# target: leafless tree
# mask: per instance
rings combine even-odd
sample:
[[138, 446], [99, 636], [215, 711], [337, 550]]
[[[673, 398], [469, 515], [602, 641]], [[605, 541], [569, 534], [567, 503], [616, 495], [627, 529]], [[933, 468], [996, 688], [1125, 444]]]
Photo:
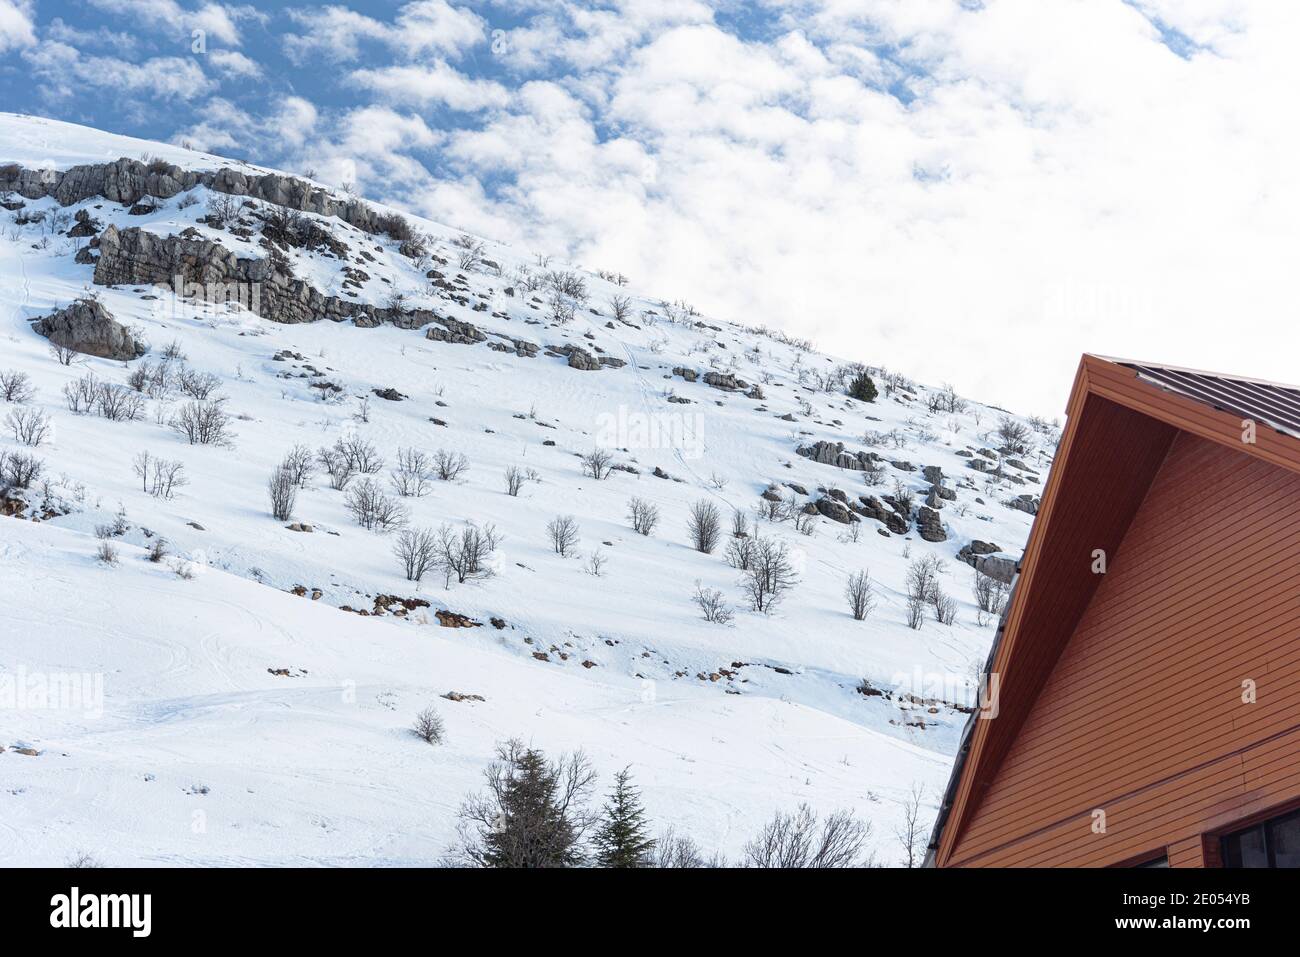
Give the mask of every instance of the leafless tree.
[[614, 320], [624, 323], [629, 323], [631, 315], [632, 305], [630, 297], [620, 294], [616, 294], [609, 299], [609, 307]]
[[6, 425], [16, 441], [28, 447], [38, 447], [50, 438], [52, 427], [48, 416], [40, 409], [19, 407], [10, 411], [6, 417]]
[[49, 353], [59, 365], [67, 367], [78, 361], [81, 355], [78, 350], [56, 339], [50, 339]]
[[44, 470], [44, 463], [29, 453], [5, 453], [0, 450], [0, 483], [7, 487], [23, 490], [31, 487], [40, 477]]
[[24, 372], [13, 370], [0, 370], [0, 399], [6, 402], [21, 404], [31, 399], [35, 393], [35, 389], [28, 374]]
[[420, 582], [425, 575], [436, 566], [438, 554], [438, 541], [433, 529], [404, 529], [400, 531], [394, 544], [394, 554], [400, 559], [407, 581]]
[[428, 744], [441, 744], [444, 738], [445, 730], [444, 721], [435, 709], [431, 706], [424, 709], [417, 715], [412, 728], [412, 733]]
[[506, 467], [505, 474], [505, 481], [507, 494], [513, 497], [517, 497], [526, 481], [526, 474], [522, 469], [514, 465]]
[[277, 521], [288, 521], [292, 518], [296, 502], [298, 486], [292, 473], [282, 466], [273, 471], [268, 483], [268, 490], [272, 515]]
[[951, 625], [955, 622], [957, 610], [957, 602], [940, 589], [936, 594], [931, 604], [933, 609], [935, 620], [945, 625]]
[[406, 497], [422, 497], [431, 490], [434, 473], [433, 464], [427, 454], [414, 448], [398, 448], [397, 466], [390, 474], [392, 484], [398, 495]]
[[731, 534], [733, 538], [745, 538], [750, 534], [749, 521], [745, 513], [739, 509], [734, 509], [732, 515], [732, 523]]
[[708, 500], [698, 500], [691, 506], [688, 517], [688, 534], [691, 543], [696, 550], [705, 553], [711, 553], [716, 548], [721, 537], [721, 517], [717, 506]]
[[433, 456], [433, 467], [438, 479], [442, 481], [457, 481], [469, 468], [469, 459], [463, 454], [440, 448]]
[[855, 620], [865, 620], [873, 609], [875, 605], [875, 598], [872, 583], [868, 574], [864, 569], [849, 575], [845, 588], [845, 596], [848, 602], [850, 611]]
[[908, 627], [914, 630], [920, 630], [923, 624], [927, 605], [925, 601], [909, 594], [906, 601], [907, 619]]
[[579, 541], [579, 527], [574, 516], [558, 516], [546, 525], [549, 539], [555, 552], [562, 557], [566, 557], [573, 552]]
[[458, 533], [448, 524], [444, 524], [438, 529], [435, 564], [444, 574], [445, 583], [449, 585], [453, 579], [462, 584], [471, 579], [489, 577], [492, 573], [492, 561], [500, 541], [500, 535], [492, 524], [481, 527], [469, 522]]
[[317, 452], [317, 460], [324, 472], [330, 476], [331, 487], [336, 490], [345, 490], [356, 473], [347, 457], [336, 448], [323, 448]]
[[125, 387], [106, 383], [98, 383], [95, 404], [101, 417], [113, 421], [131, 421], [141, 418], [145, 405], [145, 397]]
[[586, 571], [594, 577], [601, 577], [607, 563], [607, 558], [604, 554], [601, 549], [597, 548], [587, 556]]
[[923, 786], [914, 782], [908, 796], [903, 803], [903, 823], [895, 829], [895, 834], [904, 852], [904, 866], [910, 869], [920, 866], [923, 858], [926, 837], [921, 818], [921, 813], [924, 790]]
[[356, 433], [338, 438], [333, 448], [347, 461], [354, 474], [376, 474], [381, 471], [384, 465], [384, 459], [378, 453], [374, 445]]
[[[230, 430], [230, 417], [224, 406], [224, 400], [219, 399], [211, 401], [192, 401], [183, 406], [173, 418], [171, 424], [173, 429], [186, 438], [192, 446], [196, 444], [227, 446], [233, 442], [233, 436]], [[102, 414], [104, 405], [104, 398], [101, 393], [100, 404]]]
[[296, 486], [300, 489], [305, 489], [313, 474], [313, 454], [309, 448], [300, 444], [291, 448], [286, 454], [279, 468], [288, 472]]
[[724, 555], [729, 565], [743, 572], [749, 569], [753, 558], [755, 538], [747, 535], [742, 537], [732, 537], [728, 542], [724, 550]]
[[70, 411], [76, 414], [90, 413], [94, 411], [99, 398], [99, 382], [91, 372], [77, 379], [64, 384], [63, 391], [65, 401]]
[[753, 611], [770, 613], [799, 581], [791, 561], [786, 543], [755, 535], [748, 568], [743, 571], [741, 583]]
[[859, 820], [847, 811], [836, 811], [819, 824], [817, 816], [807, 804], [801, 804], [794, 813], [779, 812], [744, 849], [745, 862], [748, 867], [794, 869], [850, 868], [862, 865], [864, 846], [870, 834], [870, 824]]
[[215, 374], [198, 371], [182, 366], [176, 374], [175, 379], [177, 387], [184, 395], [197, 400], [209, 400], [221, 386], [221, 379]]
[[1011, 454], [1026, 454], [1032, 446], [1033, 436], [1032, 430], [1025, 424], [1009, 416], [1003, 416], [1000, 420], [997, 433], [1001, 451]]
[[712, 623], [726, 624], [733, 620], [733, 612], [726, 602], [721, 590], [706, 588], [697, 580], [695, 584], [695, 591], [693, 595], [693, 600], [699, 609], [705, 621]]
[[350, 486], [344, 502], [358, 524], [369, 530], [384, 532], [405, 526], [407, 519], [407, 512], [404, 506], [389, 497], [373, 479], [367, 477], [359, 480]]
[[628, 504], [628, 515], [635, 532], [644, 536], [648, 536], [652, 534], [660, 519], [660, 514], [657, 506], [639, 497], [633, 497]]
[[707, 858], [698, 843], [688, 836], [677, 834], [670, 825], [656, 840], [654, 862], [653, 867], [668, 869], [682, 869], [723, 868], [727, 866], [725, 859], [715, 853]]
[[977, 607], [982, 614], [995, 618], [1001, 614], [1004, 609], [1008, 590], [1006, 585], [1002, 582], [975, 570], [972, 589]]
[[581, 456], [581, 460], [584, 474], [598, 481], [604, 480], [611, 472], [613, 464], [613, 455], [607, 450], [597, 448]]

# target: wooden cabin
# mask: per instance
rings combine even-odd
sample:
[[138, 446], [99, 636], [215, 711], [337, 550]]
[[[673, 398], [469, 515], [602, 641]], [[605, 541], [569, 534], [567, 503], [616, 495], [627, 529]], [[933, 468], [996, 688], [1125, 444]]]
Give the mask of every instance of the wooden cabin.
[[995, 699], [967, 725], [925, 861], [937, 867], [1300, 866], [1300, 389], [1265, 382], [1087, 355], [1080, 364], [1068, 405], [1068, 421], [986, 670]]

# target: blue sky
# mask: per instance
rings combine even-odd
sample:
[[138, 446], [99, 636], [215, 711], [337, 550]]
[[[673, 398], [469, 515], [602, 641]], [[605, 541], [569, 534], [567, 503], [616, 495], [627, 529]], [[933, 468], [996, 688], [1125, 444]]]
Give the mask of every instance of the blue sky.
[[[688, 300], [717, 317], [785, 327], [830, 349], [1027, 410], [1056, 414], [1080, 352], [1087, 350], [1294, 379], [1249, 348], [1219, 342], [1222, 316], [1252, 305], [1248, 328], [1256, 338], [1293, 319], [1277, 250], [1296, 220], [1294, 87], [1298, 5], [1249, 0], [578, 0], [417, 0], [413, 2], [242, 5], [195, 0], [0, 0], [0, 109], [30, 112], [307, 173], [463, 229], [629, 275], [644, 292]], [[1025, 363], [1024, 349], [1043, 350], [1040, 361]]]

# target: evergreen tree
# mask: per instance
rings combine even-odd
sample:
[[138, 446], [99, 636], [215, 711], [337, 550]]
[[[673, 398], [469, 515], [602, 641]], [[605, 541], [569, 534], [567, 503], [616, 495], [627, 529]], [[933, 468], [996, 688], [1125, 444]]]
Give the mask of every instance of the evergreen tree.
[[653, 857], [656, 841], [648, 836], [648, 827], [638, 789], [631, 785], [629, 770], [625, 768], [615, 776], [615, 787], [604, 807], [600, 824], [593, 838], [596, 865], [603, 868], [640, 868], [653, 866]]
[[857, 373], [851, 381], [849, 388], [849, 395], [853, 398], [865, 402], [874, 402], [878, 393], [877, 388], [865, 368]]

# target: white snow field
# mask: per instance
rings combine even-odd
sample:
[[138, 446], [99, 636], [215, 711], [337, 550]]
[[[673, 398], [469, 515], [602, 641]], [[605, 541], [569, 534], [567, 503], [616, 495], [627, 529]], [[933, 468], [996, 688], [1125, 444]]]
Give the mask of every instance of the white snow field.
[[[897, 864], [902, 804], [915, 784], [924, 788], [927, 822], [943, 790], [973, 680], [993, 638], [993, 621], [977, 621], [972, 568], [955, 557], [973, 539], [1018, 557], [1033, 517], [1004, 502], [1041, 491], [1055, 436], [1038, 422], [1037, 449], [995, 478], [971, 468], [1008, 414], [967, 399], [961, 411], [929, 411], [932, 389], [902, 380], [886, 395], [885, 355], [833, 358], [772, 333], [670, 307], [671, 291], [619, 287], [584, 270], [485, 240], [486, 267], [458, 269], [457, 230], [408, 216], [456, 290], [435, 287], [393, 240], [315, 215], [356, 257], [286, 249], [295, 274], [324, 293], [382, 306], [404, 292], [407, 306], [477, 326], [489, 339], [472, 344], [428, 340], [424, 330], [338, 322], [276, 323], [247, 310], [187, 301], [162, 288], [92, 285], [93, 266], [73, 261], [87, 240], [66, 238], [73, 214], [166, 237], [191, 229], [249, 259], [267, 254], [256, 233], [248, 240], [203, 223], [210, 193], [199, 186], [142, 215], [99, 197], [63, 209], [46, 197], [0, 213], [0, 372], [27, 374], [35, 393], [21, 403], [0, 401], [0, 425], [18, 408], [48, 415], [51, 434], [35, 448], [0, 427], [0, 453], [33, 454], [45, 467], [18, 516], [0, 519], [0, 865], [58, 865], [82, 851], [108, 864], [435, 864], [454, 836], [456, 809], [502, 740], [515, 736], [554, 753], [582, 748], [602, 773], [602, 788], [628, 764], [653, 819], [733, 858], [768, 817], [805, 801], [821, 813], [847, 807], [871, 822], [878, 859]], [[493, 525], [502, 538], [490, 576], [448, 585], [439, 572], [410, 583], [392, 552], [396, 533], [364, 530], [319, 470], [298, 496], [291, 529], [270, 514], [266, 482], [291, 446], [329, 447], [341, 436], [361, 436], [384, 456], [383, 486], [401, 448], [464, 453], [470, 466], [456, 481], [432, 481], [428, 495], [401, 498], [413, 527]], [[88, 373], [115, 385], [174, 345], [172, 366], [217, 375], [235, 436], [228, 446], [191, 444], [167, 423], [190, 400], [171, 387], [157, 391], [130, 422], [71, 412], [62, 390]], [[956, 495], [939, 509], [946, 541], [889, 533], [870, 516], [851, 527], [817, 515], [809, 533], [753, 515], [769, 485], [805, 504], [836, 488], [848, 497], [894, 495], [896, 481], [925, 500], [924, 466], [938, 466]], [[56, 169], [148, 155], [194, 170], [252, 166], [44, 119], [0, 114], [0, 164]], [[29, 323], [90, 294], [149, 344], [149, 354], [130, 363], [86, 356], [62, 366]], [[723, 551], [736, 509], [791, 548], [800, 581], [772, 614], [751, 611]], [[940, 583], [956, 604], [956, 621], [907, 627], [908, 563], [930, 553], [945, 561]], [[544, 293], [519, 289], [523, 270], [574, 269], [591, 295], [569, 323], [552, 323]], [[889, 459], [878, 481], [795, 454], [817, 440]], [[146, 493], [132, 463], [143, 452], [182, 463], [187, 481], [170, 499]], [[686, 513], [700, 499], [720, 506], [724, 543], [710, 555], [691, 548]], [[873, 404], [848, 399], [833, 374], [849, 359], [873, 367], [881, 394]], [[845, 577], [861, 568], [871, 573], [877, 605], [863, 622], [847, 613]], [[84, 676], [103, 700], [35, 702], [30, 689]], [[416, 712], [433, 703], [447, 723], [446, 743], [430, 747], [408, 731]], [[572, 515], [581, 530], [576, 555], [557, 556], [545, 528], [556, 515]], [[691, 599], [697, 583], [723, 592], [735, 620], [709, 624]], [[626, 513], [633, 495], [655, 504], [663, 517], [650, 537], [633, 532]], [[583, 371], [547, 348], [568, 344], [626, 363]], [[621, 467], [599, 482], [584, 473], [579, 456], [603, 447]], [[760, 384], [762, 399], [704, 384], [709, 370]], [[380, 595], [429, 602], [406, 613], [362, 616]], [[96, 561], [98, 527], [116, 524], [117, 565]], [[506, 336], [540, 345], [534, 358], [490, 348]], [[507, 467], [536, 471], [516, 498], [505, 491]], [[628, 323], [611, 321], [612, 296], [632, 297]], [[469, 616], [479, 627], [442, 627], [438, 611]], [[162, 537], [170, 557], [151, 564], [145, 549]], [[345, 287], [344, 267], [363, 268], [369, 279]], [[243, 213], [255, 228], [265, 204], [251, 200]], [[445, 701], [447, 692], [481, 695], [485, 701]], [[872, 322], [870, 302], [845, 304]], [[889, 695], [860, 694], [863, 679]]]

